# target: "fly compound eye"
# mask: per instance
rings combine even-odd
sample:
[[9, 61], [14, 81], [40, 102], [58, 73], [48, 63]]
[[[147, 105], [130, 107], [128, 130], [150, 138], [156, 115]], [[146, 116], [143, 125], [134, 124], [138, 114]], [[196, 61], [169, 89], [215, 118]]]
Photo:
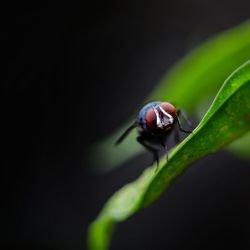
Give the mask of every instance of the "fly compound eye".
[[163, 109], [169, 114], [174, 117], [176, 116], [176, 109], [171, 103], [165, 102], [161, 102], [159, 106]]
[[150, 129], [154, 129], [156, 126], [156, 115], [154, 109], [150, 109], [146, 112], [146, 116], [145, 118], [146, 122], [146, 126]]

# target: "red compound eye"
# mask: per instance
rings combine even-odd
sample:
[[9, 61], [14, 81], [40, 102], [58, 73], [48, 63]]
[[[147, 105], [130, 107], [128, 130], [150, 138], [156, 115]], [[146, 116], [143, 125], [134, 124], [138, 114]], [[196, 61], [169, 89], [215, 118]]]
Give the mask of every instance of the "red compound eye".
[[147, 127], [151, 129], [155, 128], [156, 122], [156, 115], [153, 109], [149, 109], [146, 113], [146, 118], [145, 116], [146, 122]]
[[176, 116], [176, 108], [170, 103], [166, 102], [162, 102], [161, 104], [160, 102], [160, 107], [161, 107], [169, 114], [174, 117]]

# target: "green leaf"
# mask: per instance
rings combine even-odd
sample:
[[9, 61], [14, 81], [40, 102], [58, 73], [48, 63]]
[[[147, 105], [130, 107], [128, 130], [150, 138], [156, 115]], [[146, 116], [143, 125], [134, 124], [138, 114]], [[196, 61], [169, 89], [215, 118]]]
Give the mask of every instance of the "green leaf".
[[140, 209], [150, 204], [162, 194], [169, 186], [176, 177], [195, 161], [209, 154], [217, 151], [226, 145], [247, 133], [250, 129], [250, 60], [234, 72], [224, 83], [218, 93], [209, 109], [196, 129], [181, 143], [171, 152], [167, 163], [162, 158], [159, 169], [155, 174], [155, 166], [146, 169], [137, 180], [125, 186], [114, 194], [108, 201], [95, 221], [90, 225], [88, 238], [89, 249], [93, 250], [106, 249], [108, 248], [115, 223], [123, 221]]
[[[183, 107], [186, 111], [200, 113], [201, 118], [211, 103], [212, 98], [218, 90], [221, 83], [232, 71], [250, 58], [250, 23], [249, 21], [222, 33], [207, 41], [187, 55], [172, 68], [167, 73], [161, 80], [152, 94], [145, 100], [160, 100], [171, 101], [178, 107]], [[128, 136], [121, 145], [114, 147], [114, 143], [119, 136], [128, 125], [129, 122], [116, 132], [105, 139], [100, 143], [93, 145], [90, 157], [93, 164], [100, 170], [107, 171], [122, 163], [132, 157], [142, 152], [143, 148], [135, 141], [136, 134], [135, 130], [130, 136]], [[239, 145], [235, 145], [233, 150], [242, 150]], [[250, 156], [250, 147], [247, 148]], [[96, 157], [97, 153], [99, 157]]]

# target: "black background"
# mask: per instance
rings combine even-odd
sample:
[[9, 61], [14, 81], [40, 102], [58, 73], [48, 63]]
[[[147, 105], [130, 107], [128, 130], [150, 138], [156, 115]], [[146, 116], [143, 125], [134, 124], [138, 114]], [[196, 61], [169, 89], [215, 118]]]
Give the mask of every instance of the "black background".
[[[149, 93], [167, 69], [187, 52], [205, 39], [248, 18], [250, 9], [249, 1], [194, 1], [100, 1], [79, 7], [67, 6], [63, 9], [59, 8], [33, 9], [2, 9], [1, 34], [1, 57], [2, 61], [1, 80], [3, 84], [2, 125], [2, 152], [3, 156], [1, 190], [2, 204], [1, 223], [3, 231], [0, 243], [1, 249], [84, 249], [87, 226], [93, 220], [104, 203], [113, 192], [126, 183], [136, 178], [148, 163], [149, 156], [139, 157], [108, 174], [96, 176], [89, 171], [91, 167], [87, 162], [87, 150], [89, 145], [111, 132], [130, 117]], [[250, 217], [250, 172], [249, 163], [223, 151], [209, 156], [195, 164], [173, 184], [169, 191], [161, 199], [117, 227], [111, 249], [227, 249], [231, 247], [238, 249], [249, 249]]]

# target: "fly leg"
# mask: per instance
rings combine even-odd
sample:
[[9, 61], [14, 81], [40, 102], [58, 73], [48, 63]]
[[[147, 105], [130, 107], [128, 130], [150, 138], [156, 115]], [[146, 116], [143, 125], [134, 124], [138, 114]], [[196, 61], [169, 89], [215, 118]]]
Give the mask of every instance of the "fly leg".
[[180, 133], [179, 135], [179, 130], [175, 129], [174, 134], [174, 138], [175, 144], [177, 144], [181, 142]]
[[173, 126], [173, 131], [174, 137], [173, 137], [175, 144], [177, 144], [181, 142], [181, 138], [179, 130], [179, 127], [176, 121]]
[[187, 114], [186, 113], [183, 109], [177, 109], [177, 114], [178, 116], [182, 116], [182, 117], [185, 121], [189, 127], [194, 128], [193, 124], [192, 123], [188, 118]]
[[162, 146], [164, 150], [164, 154], [165, 152], [167, 163], [168, 161], [168, 151], [167, 146], [164, 140], [161, 140], [160, 143]]
[[189, 125], [191, 124], [189, 120], [185, 117], [185, 114], [184, 116], [182, 112], [179, 108], [177, 111], [177, 117], [176, 115], [177, 119], [176, 119], [179, 130], [183, 132], [188, 134], [191, 133], [192, 133], [192, 131], [183, 129], [181, 126], [179, 118], [180, 115], [182, 115], [185, 120], [188, 124]]
[[137, 139], [138, 142], [153, 154], [153, 160], [152, 165], [155, 161], [157, 163], [157, 167], [156, 170], [157, 170], [159, 165], [159, 161], [158, 150], [151, 145], [150, 146], [150, 142], [142, 136], [138, 136]]
[[137, 125], [135, 121], [131, 126], [130, 124], [130, 128], [129, 126], [125, 131], [118, 139], [115, 143], [115, 145], [117, 145], [121, 143], [127, 136], [136, 126]]

